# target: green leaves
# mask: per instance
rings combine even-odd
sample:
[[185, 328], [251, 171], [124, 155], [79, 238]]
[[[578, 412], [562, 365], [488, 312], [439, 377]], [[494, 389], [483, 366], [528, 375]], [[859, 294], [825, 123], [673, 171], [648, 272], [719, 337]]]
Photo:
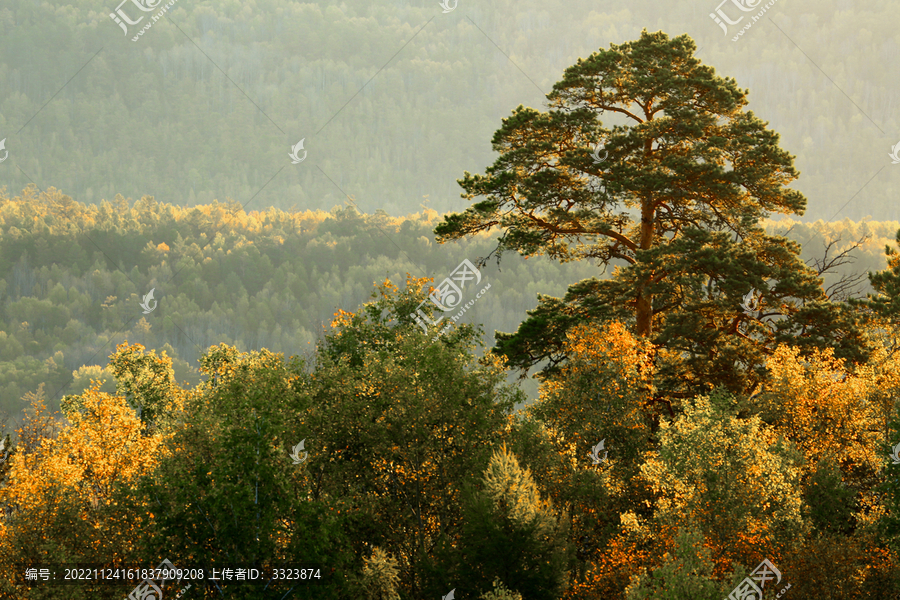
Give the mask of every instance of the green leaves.
[[881, 539], [895, 551], [900, 551], [900, 464], [895, 464], [890, 456], [893, 452], [893, 446], [900, 442], [900, 409], [895, 405], [894, 410], [886, 431], [886, 443], [882, 444], [881, 452], [884, 462], [883, 479], [877, 487], [877, 491], [889, 513], [878, 522], [878, 532]]
[[675, 538], [675, 552], [664, 555], [661, 566], [648, 575], [646, 571], [633, 577], [626, 591], [626, 600], [718, 600], [729, 593], [732, 589], [729, 579], [737, 583], [741, 578], [734, 575], [722, 583], [713, 578], [714, 564], [711, 551], [704, 543], [704, 536], [699, 530], [691, 526], [680, 528]]
[[801, 457], [791, 444], [776, 438], [776, 434], [756, 417], [744, 420], [721, 408], [724, 403], [701, 396], [685, 404], [684, 413], [670, 423], [664, 423], [659, 434], [660, 444], [658, 455], [647, 460], [640, 469], [659, 497], [655, 519], [670, 529], [688, 520], [701, 529], [719, 562], [728, 559], [750, 565], [762, 551], [773, 561], [781, 555], [792, 538], [803, 533], [806, 526], [801, 511], [803, 505], [799, 490]]
[[156, 425], [158, 420], [163, 416], [167, 408], [175, 399], [176, 392], [180, 391], [175, 380], [171, 360], [164, 351], [161, 357], [157, 357], [155, 349], [146, 354], [141, 344], [130, 345], [123, 343], [118, 346], [115, 353], [110, 356], [110, 367], [116, 380], [116, 388], [117, 394], [125, 396], [130, 406], [139, 412], [142, 422], [149, 427]]
[[351, 518], [366, 525], [357, 533], [356, 544], [366, 541], [393, 552], [399, 561], [401, 588], [413, 594], [424, 594], [426, 589], [446, 595], [445, 582], [436, 581], [440, 557], [440, 540], [455, 539], [461, 525], [461, 484], [476, 475], [487, 461], [491, 443], [503, 434], [512, 406], [523, 398], [504, 383], [504, 370], [492, 359], [476, 361], [471, 350], [472, 328], [459, 327], [432, 342], [407, 316], [424, 297], [420, 282], [410, 281], [403, 292], [386, 283], [378, 289], [380, 297], [353, 315], [342, 312], [335, 317], [334, 328], [320, 346], [311, 394], [312, 402], [305, 422], [310, 440], [315, 440], [323, 458], [319, 464], [311, 454], [310, 469], [317, 481], [316, 493], [346, 500], [352, 505]]
[[[757, 223], [772, 212], [803, 214], [807, 199], [787, 186], [798, 177], [790, 154], [778, 147], [778, 134], [745, 108], [748, 93], [693, 57], [695, 43], [686, 35], [675, 38], [644, 31], [639, 40], [600, 50], [567, 69], [548, 97], [551, 108], [547, 113], [519, 106], [494, 135], [493, 146], [500, 155], [484, 175], [467, 174], [459, 182], [469, 199], [486, 197], [461, 214], [448, 215], [434, 230], [440, 243], [501, 227], [496, 252], [514, 251], [526, 257], [545, 255], [562, 263], [579, 260], [616, 267], [610, 280], [587, 279], [571, 285], [563, 299], [543, 297], [515, 333], [498, 333], [495, 351], [523, 372], [539, 364], [547, 376], [569, 358], [562, 352], [564, 336], [578, 323], [620, 320], [661, 349], [659, 390], [664, 399], [687, 397], [720, 385], [741, 394], [757, 385], [765, 358], [781, 342], [791, 342], [809, 351], [834, 346], [841, 357], [863, 362], [871, 349], [847, 306], [827, 302], [818, 273], [799, 260], [800, 246], [783, 238], [765, 235]], [[739, 300], [753, 288], [762, 292], [767, 324], [741, 311]], [[587, 144], [602, 143], [609, 156], [597, 164]], [[604, 128], [601, 118], [611, 112], [627, 124]]]
[[[349, 584], [332, 572], [346, 569], [350, 558], [343, 530], [343, 519], [335, 518], [337, 502], [327, 498], [312, 498], [314, 484], [310, 472], [326, 461], [320, 452], [321, 436], [310, 435], [303, 420], [297, 423], [296, 414], [303, 415], [310, 406], [308, 377], [299, 361], [286, 365], [280, 356], [265, 350], [245, 354], [221, 344], [202, 357], [201, 364], [211, 380], [192, 398], [187, 408], [191, 419], [177, 430], [170, 444], [171, 455], [142, 482], [142, 490], [153, 506], [154, 522], [147, 534], [146, 556], [169, 553], [191, 563], [223, 566], [242, 564], [306, 564], [326, 569], [332, 587], [296, 590], [292, 593], [299, 598], [335, 598]], [[294, 466], [289, 457], [290, 447], [306, 436], [311, 457], [301, 466]], [[227, 585], [229, 597], [254, 599], [260, 593], [258, 589]], [[291, 587], [273, 583], [268, 590], [283, 596]]]
[[813, 525], [818, 529], [826, 532], [848, 534], [852, 532], [855, 524], [852, 515], [854, 504], [855, 491], [847, 486], [842, 480], [842, 474], [840, 468], [832, 460], [823, 459], [819, 464], [805, 491], [805, 500], [810, 510], [810, 515]]
[[542, 500], [529, 471], [521, 468], [514, 455], [503, 446], [494, 452], [482, 478], [480, 489], [468, 488], [465, 496], [465, 519], [459, 546], [458, 560], [454, 572], [460, 594], [473, 595], [488, 592], [490, 583], [498, 578], [526, 598], [551, 600], [559, 597], [567, 586], [573, 552], [568, 537], [568, 515], [557, 515], [551, 502]]

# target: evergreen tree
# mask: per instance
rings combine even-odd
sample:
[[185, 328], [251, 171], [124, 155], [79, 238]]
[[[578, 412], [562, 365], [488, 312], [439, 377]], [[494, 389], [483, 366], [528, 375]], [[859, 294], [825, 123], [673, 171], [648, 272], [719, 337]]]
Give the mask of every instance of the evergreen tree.
[[362, 574], [363, 587], [364, 593], [363, 600], [400, 600], [397, 588], [399, 581], [397, 559], [388, 555], [381, 547], [374, 547], [372, 556], [366, 559]]
[[882, 482], [876, 487], [883, 500], [887, 512], [879, 522], [878, 527], [880, 537], [896, 552], [900, 552], [900, 462], [893, 457], [900, 455], [900, 404], [896, 404], [887, 429], [887, 438], [883, 444], [881, 453], [884, 466], [882, 474]]
[[[893, 355], [900, 347], [900, 340], [897, 336], [898, 327], [900, 327], [900, 251], [886, 244], [885, 253], [887, 264], [885, 269], [875, 272], [868, 272], [869, 280], [874, 293], [868, 293], [864, 299], [851, 298], [847, 302], [855, 307], [861, 308], [865, 314], [869, 315], [872, 322], [880, 327], [881, 331], [888, 334], [886, 346]], [[894, 241], [900, 247], [900, 230], [897, 230]]]
[[481, 490], [469, 488], [465, 497], [465, 520], [459, 544], [461, 558], [457, 572], [458, 590], [469, 595], [487, 591], [496, 577], [525, 598], [537, 600], [556, 600], [568, 585], [573, 550], [568, 541], [568, 516], [564, 513], [558, 517], [551, 502], [542, 500], [529, 470], [521, 468], [517, 460], [504, 444], [499, 451], [494, 452], [483, 476]]
[[[674, 38], [644, 31], [639, 40], [602, 49], [570, 67], [548, 96], [549, 113], [519, 106], [494, 135], [493, 146], [501, 155], [483, 176], [467, 173], [459, 182], [467, 198], [487, 197], [462, 213], [448, 215], [434, 230], [441, 244], [500, 226], [497, 260], [508, 250], [529, 257], [543, 254], [561, 262], [587, 260], [617, 268], [610, 280], [589, 279], [570, 286], [564, 299], [539, 296], [539, 304], [514, 334], [498, 333], [495, 351], [508, 357], [512, 366], [524, 369], [549, 361], [546, 373], [567, 359], [562, 349], [567, 331], [585, 320], [625, 319], [636, 332], [669, 352], [659, 369], [662, 394], [684, 398], [718, 385], [746, 393], [758, 382], [763, 358], [781, 340], [807, 347], [835, 346], [838, 356], [862, 361], [866, 351], [854, 316], [845, 306], [828, 302], [816, 272], [799, 260], [800, 246], [782, 237], [766, 235], [758, 223], [771, 212], [803, 214], [807, 202], [801, 193], [785, 187], [798, 177], [792, 157], [778, 146], [779, 136], [746, 107], [748, 94], [731, 78], [721, 78], [692, 55], [697, 47], [687, 34]], [[617, 120], [611, 128], [604, 127], [599, 117], [608, 112]], [[776, 323], [763, 321], [780, 313], [787, 316]], [[753, 304], [753, 310], [742, 310], [741, 300]]]

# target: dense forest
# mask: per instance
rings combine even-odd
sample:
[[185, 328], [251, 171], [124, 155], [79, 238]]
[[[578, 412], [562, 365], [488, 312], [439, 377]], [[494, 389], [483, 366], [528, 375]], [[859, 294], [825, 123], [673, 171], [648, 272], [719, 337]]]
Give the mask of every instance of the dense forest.
[[[430, 207], [441, 213], [465, 208], [455, 181], [464, 169], [474, 170], [491, 161], [490, 139], [498, 120], [519, 104], [539, 106], [564, 68], [608, 42], [636, 38], [644, 27], [693, 35], [700, 58], [753, 89], [750, 108], [770, 123], [797, 156], [798, 189], [815, 200], [805, 217], [830, 221], [840, 211], [841, 218], [891, 220], [900, 183], [888, 170], [878, 173], [899, 132], [896, 57], [900, 49], [893, 1], [875, 0], [862, 4], [839, 0], [802, 3], [780, 0], [768, 15], [778, 26], [755, 27], [736, 44], [708, 17], [718, 2], [636, 0], [616, 9], [585, 0], [567, 0], [564, 10], [537, 0], [460, 1], [456, 10], [442, 15], [438, 0], [409, 3], [360, 0], [320, 3], [285, 0], [178, 0], [163, 21], [135, 43], [108, 17], [117, 0], [68, 0], [64, 11], [56, 3], [10, 0], [0, 5], [0, 136], [11, 156], [0, 167], [7, 188], [16, 192], [34, 181], [42, 190], [54, 186], [86, 204], [121, 195], [187, 206], [228, 198], [264, 207], [329, 210], [351, 194], [366, 214], [382, 209], [393, 215], [416, 213], [425, 196]], [[290, 148], [303, 138], [309, 155], [302, 164], [284, 169]]]
[[[112, 393], [116, 387], [106, 359], [123, 339], [168, 352], [178, 382], [199, 383], [200, 352], [211, 345], [224, 342], [245, 352], [264, 348], [289, 355], [310, 353], [336, 310], [360, 306], [372, 293], [374, 284], [387, 280], [403, 283], [407, 273], [441, 282], [464, 259], [475, 261], [491, 253], [496, 235], [490, 231], [449, 246], [436, 245], [433, 230], [440, 217], [432, 210], [395, 219], [384, 213], [364, 216], [352, 207], [298, 213], [242, 211], [235, 204], [217, 203], [188, 208], [158, 203], [148, 195], [137, 201], [118, 197], [87, 206], [54, 189], [41, 192], [31, 186], [12, 199], [0, 188], [0, 415], [15, 420], [27, 406], [21, 398], [44, 382], [50, 408], [57, 409], [64, 394], [79, 394], [89, 388], [91, 379], [106, 381], [100, 390]], [[463, 316], [465, 322], [483, 325], [485, 345], [494, 346], [494, 331], [514, 332], [526, 311], [536, 307], [538, 294], [561, 296], [569, 283], [593, 277], [608, 278], [612, 270], [587, 261], [560, 264], [539, 256], [526, 261], [513, 255], [499, 265], [490, 261], [479, 270], [494, 287]], [[892, 242], [900, 222], [819, 222], [810, 224], [784, 219], [764, 222], [769, 233], [784, 235], [804, 246], [803, 259], [811, 264], [846, 255], [824, 273], [824, 288], [835, 290], [841, 280], [886, 268], [885, 245]], [[139, 303], [152, 288], [158, 307], [145, 315]], [[861, 297], [873, 290], [863, 276], [849, 292]], [[523, 388], [530, 399], [537, 396], [537, 387], [529, 380]]]
[[[0, 408], [12, 417], [24, 407], [21, 396], [45, 382], [54, 409], [64, 393], [82, 393], [94, 378], [108, 380], [103, 391], [114, 391], [106, 359], [122, 339], [166, 351], [173, 361], [177, 381], [199, 382], [199, 352], [222, 341], [245, 351], [266, 349], [287, 354], [309, 354], [336, 310], [357, 307], [370, 297], [374, 284], [387, 280], [403, 282], [407, 273], [442, 280], [465, 259], [473, 261], [490, 253], [490, 236], [452, 248], [435, 245], [433, 230], [439, 216], [433, 210], [399, 219], [383, 214], [361, 215], [353, 207], [326, 212], [285, 213], [277, 210], [230, 213], [237, 206], [219, 203], [191, 208], [160, 204], [149, 196], [131, 204], [121, 197], [86, 207], [57, 191], [38, 192], [32, 187], [11, 200], [0, 191]], [[492, 343], [494, 329], [512, 332], [540, 293], [561, 294], [569, 282], [601, 274], [598, 267], [587, 264], [559, 265], [541, 258], [500, 266], [490, 263], [480, 270], [496, 292], [484, 296], [464, 317], [464, 322], [484, 324]], [[139, 303], [152, 288], [158, 306], [146, 315]]]
[[[485, 165], [456, 179], [467, 205], [458, 212], [429, 209], [403, 217], [351, 207], [294, 212], [282, 201], [261, 212], [236, 201], [158, 202], [152, 184], [135, 200], [105, 192], [93, 204], [31, 180], [17, 197], [0, 188], [0, 364], [7, 416], [0, 421], [0, 597], [165, 600], [176, 598], [371, 600], [758, 600], [787, 597], [893, 600], [900, 595], [900, 222], [799, 220], [844, 195], [806, 198], [791, 146], [750, 105], [750, 92], [702, 62], [693, 38], [643, 30], [638, 36], [567, 63], [537, 110], [520, 104], [500, 118]], [[247, 5], [235, 28], [252, 29], [254, 6]], [[852, 188], [846, 165], [827, 176]], [[240, 180], [255, 168], [226, 171]]]

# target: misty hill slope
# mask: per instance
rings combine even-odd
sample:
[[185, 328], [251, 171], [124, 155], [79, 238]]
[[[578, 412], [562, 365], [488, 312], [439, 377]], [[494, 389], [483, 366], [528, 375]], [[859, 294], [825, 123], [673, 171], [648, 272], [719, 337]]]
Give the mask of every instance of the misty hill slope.
[[[39, 194], [32, 188], [12, 200], [0, 191], [0, 409], [13, 413], [20, 409], [20, 397], [45, 382], [48, 396], [80, 392], [107, 363], [107, 358], [123, 340], [167, 351], [174, 360], [178, 380], [197, 381], [197, 358], [210, 345], [224, 342], [245, 350], [265, 348], [288, 355], [309, 353], [338, 308], [353, 312], [369, 299], [374, 284], [389, 279], [402, 287], [408, 274], [442, 281], [463, 261], [487, 256], [494, 248], [496, 235], [478, 235], [474, 240], [437, 246], [432, 231], [440, 216], [429, 210], [399, 218], [382, 214], [362, 215], [353, 210], [286, 213], [277, 209], [231, 213], [236, 207], [219, 203], [189, 208], [160, 203], [147, 196], [133, 203], [121, 197], [95, 205], [84, 205], [55, 190]], [[479, 271], [492, 288], [464, 315], [463, 322], [484, 324], [486, 345], [494, 345], [494, 331], [514, 332], [541, 294], [562, 296], [570, 284], [587, 278], [607, 276], [600, 267], [586, 263], [559, 264], [540, 258], [528, 261], [510, 254], [499, 267], [491, 260]], [[841, 239], [831, 250], [832, 257], [863, 238], [850, 263], [825, 276], [826, 287], [843, 275], [885, 269], [884, 247], [893, 241], [900, 222], [854, 222], [805, 224], [788, 221], [766, 221], [766, 230], [804, 243], [804, 260], [822, 256], [827, 241]], [[140, 303], [153, 289], [152, 311], [145, 313]], [[858, 294], [871, 290], [864, 279]]]
[[[638, 1], [612, 11], [583, 0], [552, 7], [536, 0], [462, 1], [446, 15], [435, 0], [412, 5], [351, 0], [332, 5], [273, 0], [240, 3], [181, 0], [136, 43], [108, 16], [117, 3], [104, 0], [76, 0], [64, 12], [53, 4], [10, 0], [0, 10], [0, 134], [11, 157], [0, 165], [0, 182], [17, 191], [34, 181], [42, 190], [53, 186], [86, 203], [122, 196], [152, 195], [162, 202], [190, 206], [230, 198], [252, 210], [266, 207], [330, 210], [351, 195], [364, 213], [410, 214], [419, 210], [424, 196], [437, 212], [458, 211], [466, 206], [456, 182], [465, 171], [482, 172], [495, 158], [489, 141], [502, 120], [519, 104], [538, 107], [566, 68], [599, 48], [636, 39], [643, 28], [693, 36], [701, 60], [750, 89], [750, 108], [782, 136], [781, 147], [796, 155], [801, 177], [794, 185], [809, 198], [808, 219], [896, 219], [900, 167], [892, 167], [887, 154], [899, 139], [896, 4], [880, 0], [852, 7], [840, 0], [811, 4], [780, 1], [736, 43], [708, 17], [716, 3]], [[293, 165], [287, 153], [302, 139], [309, 157]]]

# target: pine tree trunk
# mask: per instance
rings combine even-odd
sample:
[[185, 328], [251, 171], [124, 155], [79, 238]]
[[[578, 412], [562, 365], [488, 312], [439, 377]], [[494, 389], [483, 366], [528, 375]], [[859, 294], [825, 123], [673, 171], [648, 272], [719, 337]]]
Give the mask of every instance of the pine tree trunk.
[[[639, 287], [636, 305], [636, 334], [642, 337], [649, 337], [652, 332], [652, 297], [646, 288], [648, 281]], [[654, 208], [652, 199], [645, 198], [642, 202], [640, 249], [645, 250], [652, 248], [654, 234]]]

